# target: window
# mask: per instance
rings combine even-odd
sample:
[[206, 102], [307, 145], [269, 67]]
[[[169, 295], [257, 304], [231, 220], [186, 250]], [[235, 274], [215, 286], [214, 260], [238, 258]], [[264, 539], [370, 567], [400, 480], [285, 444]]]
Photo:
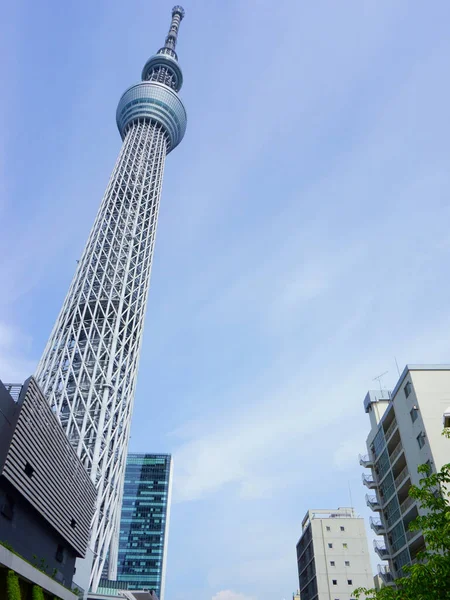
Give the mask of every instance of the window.
[[347, 543], [343, 543], [343, 548], [346, 549], [348, 548], [348, 544]]
[[411, 419], [413, 423], [417, 420], [418, 416], [418, 411], [417, 407], [414, 406], [411, 410], [410, 413]]
[[410, 381], [408, 381], [405, 386], [404, 389], [405, 395], [407, 399], [410, 394], [411, 394], [412, 390], [412, 385]]
[[26, 474], [29, 478], [32, 478], [34, 471], [33, 467], [27, 462], [26, 462], [24, 470]]
[[348, 585], [352, 585], [352, 579], [348, 579], [347, 582], [348, 580]]
[[422, 431], [416, 438], [419, 446], [419, 448], [423, 448], [423, 447], [425, 444], [425, 435]]
[[326, 526], [326, 530], [329, 531], [331, 531], [331, 528], [328, 526]]
[[335, 561], [330, 561], [330, 566], [334, 566], [333, 567], [335, 566]]
[[71, 521], [70, 526], [71, 524], [71, 528], [75, 529], [76, 525], [76, 522], [74, 518], [72, 518]]
[[337, 585], [337, 580], [333, 579], [332, 581], [333, 585]]
[[350, 566], [350, 561], [345, 561], [345, 566], [348, 567]]
[[330, 549], [333, 548], [333, 544], [332, 543], [328, 543], [328, 546]]
[[13, 520], [14, 510], [14, 503], [13, 499], [9, 496], [5, 494], [5, 498], [1, 498], [0, 507], [0, 511], [3, 516], [9, 520]]
[[428, 477], [433, 471], [432, 467], [431, 460], [427, 460], [426, 463], [425, 463], [429, 470], [427, 476]]
[[340, 529], [340, 531], [345, 531], [345, 527], [341, 526]]
[[55, 558], [58, 562], [63, 563], [64, 563], [64, 547], [60, 544], [58, 544], [57, 549], [55, 556]]

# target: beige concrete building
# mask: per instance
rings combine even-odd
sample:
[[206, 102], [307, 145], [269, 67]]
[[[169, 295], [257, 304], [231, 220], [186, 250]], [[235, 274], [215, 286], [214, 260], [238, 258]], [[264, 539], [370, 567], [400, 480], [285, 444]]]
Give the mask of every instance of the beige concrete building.
[[450, 365], [407, 365], [393, 391], [368, 391], [364, 401], [364, 407], [370, 418], [371, 430], [367, 439], [368, 454], [360, 457], [361, 465], [371, 469], [371, 474], [363, 474], [363, 482], [371, 491], [366, 496], [367, 505], [376, 513], [370, 520], [372, 528], [377, 535], [383, 536], [384, 541], [374, 541], [375, 550], [385, 563], [379, 565], [379, 574], [385, 584], [404, 574], [403, 567], [412, 563], [420, 550], [424, 548], [424, 539], [421, 532], [408, 532], [409, 523], [420, 513], [417, 504], [408, 494], [409, 486], [419, 483], [418, 465], [428, 463], [435, 472], [450, 460], [450, 444], [442, 435], [443, 419], [450, 405]]
[[352, 600], [354, 590], [359, 587], [373, 588], [373, 577], [364, 522], [362, 518], [357, 517], [353, 508], [339, 508], [335, 510], [309, 510], [302, 521], [302, 534], [297, 544], [297, 559], [301, 600]]

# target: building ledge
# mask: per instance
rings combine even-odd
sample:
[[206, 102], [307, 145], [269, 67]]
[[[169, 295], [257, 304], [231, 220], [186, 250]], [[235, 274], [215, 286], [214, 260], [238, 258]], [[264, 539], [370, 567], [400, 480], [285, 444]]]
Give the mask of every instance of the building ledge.
[[55, 596], [63, 600], [78, 600], [78, 596], [44, 573], [16, 554], [1, 545], [0, 546], [0, 566], [3, 566], [16, 572], [20, 577], [41, 587], [51, 595]]

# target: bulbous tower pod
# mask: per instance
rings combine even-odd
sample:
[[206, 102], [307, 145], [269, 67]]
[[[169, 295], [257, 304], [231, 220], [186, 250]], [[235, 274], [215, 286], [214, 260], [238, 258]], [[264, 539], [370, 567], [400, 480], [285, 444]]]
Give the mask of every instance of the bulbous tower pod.
[[148, 60], [142, 72], [142, 81], [128, 89], [121, 98], [117, 110], [117, 124], [123, 140], [123, 144], [92, 229], [69, 290], [38, 367], [36, 376], [72, 444], [83, 462], [98, 490], [98, 504], [92, 525], [91, 546], [94, 556], [90, 588], [95, 592], [109, 550], [109, 578], [116, 579], [118, 533], [124, 476], [134, 396], [148, 292], [164, 167], [166, 155], [182, 141], [186, 127], [186, 112], [178, 94], [182, 84], [182, 75], [175, 50], [179, 26], [185, 12], [179, 5], [172, 10], [172, 22], [164, 47]]

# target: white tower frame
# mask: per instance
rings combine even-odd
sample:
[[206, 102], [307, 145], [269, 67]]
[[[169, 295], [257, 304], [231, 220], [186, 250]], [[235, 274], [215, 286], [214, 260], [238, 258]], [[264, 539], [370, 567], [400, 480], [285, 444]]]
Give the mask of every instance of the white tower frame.
[[96, 591], [109, 550], [109, 577], [115, 579], [117, 567], [118, 532], [129, 435], [150, 278], [162, 182], [166, 155], [182, 140], [186, 125], [186, 113], [177, 93], [183, 82], [175, 51], [179, 24], [184, 15], [183, 8], [176, 6], [172, 12], [172, 23], [164, 47], [146, 63], [143, 73], [143, 81], [127, 90], [120, 100], [117, 112], [117, 123], [124, 142], [71, 285], [38, 367], [36, 377], [96, 487], [98, 493], [97, 506], [92, 525], [91, 546], [94, 556], [90, 586], [92, 591]]

